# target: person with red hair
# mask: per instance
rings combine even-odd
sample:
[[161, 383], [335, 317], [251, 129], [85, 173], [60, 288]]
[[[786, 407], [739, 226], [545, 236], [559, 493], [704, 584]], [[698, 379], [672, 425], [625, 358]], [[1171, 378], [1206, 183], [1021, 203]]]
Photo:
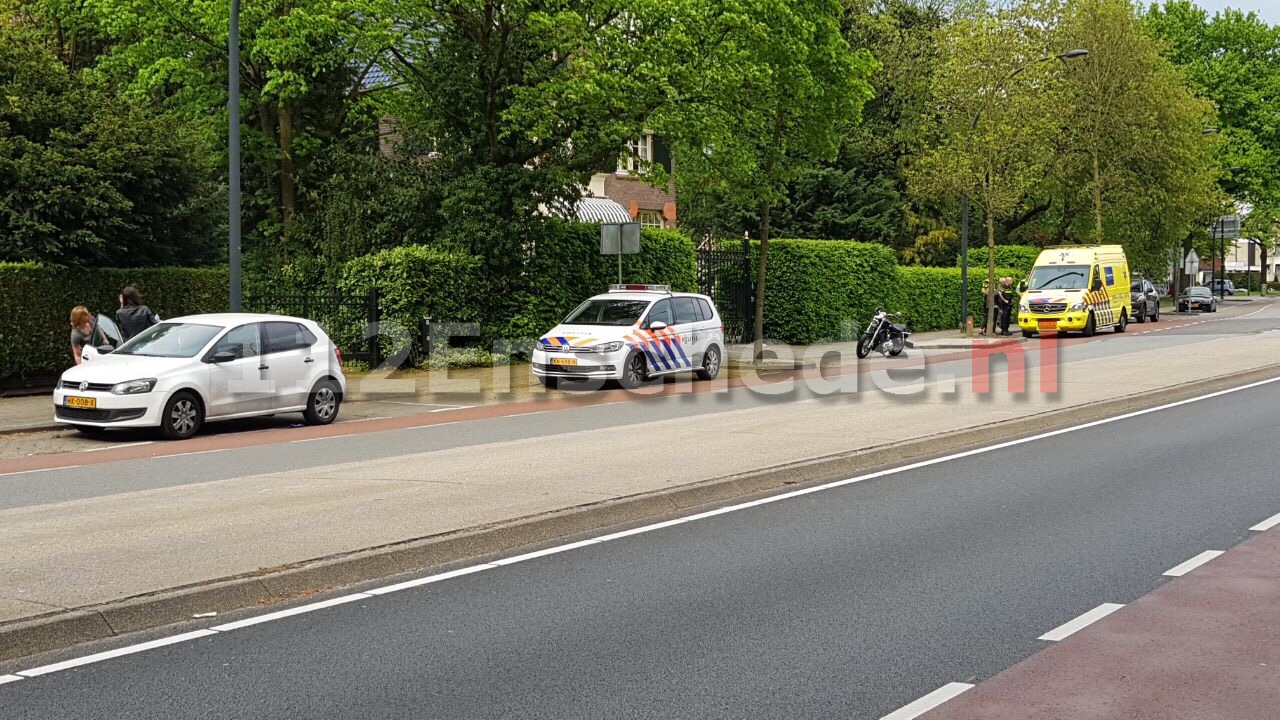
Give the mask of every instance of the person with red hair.
[[77, 306], [72, 309], [70, 316], [71, 331], [70, 336], [71, 348], [74, 362], [77, 366], [83, 362], [83, 348], [87, 345], [92, 345], [96, 330], [92, 315], [85, 306]]

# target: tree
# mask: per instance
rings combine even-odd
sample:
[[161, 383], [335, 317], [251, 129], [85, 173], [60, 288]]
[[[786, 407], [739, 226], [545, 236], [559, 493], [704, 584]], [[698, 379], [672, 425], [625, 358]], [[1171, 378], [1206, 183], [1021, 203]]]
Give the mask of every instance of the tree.
[[1212, 138], [1202, 131], [1213, 123], [1213, 108], [1192, 94], [1184, 77], [1160, 53], [1158, 43], [1145, 32], [1130, 0], [1078, 0], [1065, 6], [1066, 14], [1054, 37], [1057, 46], [1088, 48], [1089, 55], [1072, 64], [1061, 85], [1063, 114], [1056, 166], [1067, 193], [1073, 186], [1082, 189], [1091, 202], [1092, 228], [1087, 234], [1094, 242], [1123, 241], [1134, 256], [1146, 254], [1149, 266], [1151, 257], [1164, 258], [1170, 238], [1185, 232], [1214, 199]]
[[704, 0], [686, 1], [679, 21], [685, 32], [679, 43], [688, 50], [671, 84], [667, 101], [655, 111], [649, 124], [674, 142], [679, 174], [686, 183], [730, 192], [738, 201], [753, 208], [759, 220], [754, 358], [762, 360], [763, 318], [772, 209], [785, 198], [787, 185], [814, 162], [834, 159], [844, 125], [858, 122], [861, 107], [873, 95], [868, 79], [876, 64], [868, 51], [851, 49], [839, 30], [840, 5], [834, 0], [745, 0], [730, 6]]
[[1262, 264], [1280, 223], [1280, 109], [1274, 99], [1280, 95], [1280, 27], [1270, 26], [1253, 13], [1226, 10], [1210, 19], [1204, 11], [1187, 0], [1175, 0], [1151, 7], [1144, 18], [1145, 28], [1164, 43], [1164, 54], [1184, 71], [1199, 95], [1213, 101], [1217, 109], [1217, 127], [1221, 142], [1217, 158], [1223, 169], [1221, 187], [1232, 198], [1251, 207], [1247, 229], [1264, 237]]
[[211, 261], [217, 254], [215, 207], [218, 195], [207, 160], [209, 154], [198, 138], [172, 119], [152, 116], [71, 75], [56, 57], [31, 40], [0, 29], [0, 238], [0, 260], [40, 262], [81, 267], [199, 264]]
[[[353, 130], [372, 130], [377, 110], [368, 100], [386, 86], [365, 87], [364, 80], [395, 42], [391, 9], [379, 0], [245, 0], [240, 15], [242, 106], [246, 165], [246, 197], [259, 208], [262, 235], [288, 240], [299, 208], [300, 188], [306, 188], [311, 163]], [[86, 14], [111, 47], [94, 65], [94, 73], [112, 83], [137, 102], [171, 112], [206, 130], [214, 141], [225, 137], [227, 96], [228, 0], [185, 4], [174, 0], [101, 0], [66, 11], [76, 19]]]
[[[942, 195], [957, 198], [965, 195], [977, 203], [984, 217], [988, 250], [988, 287], [995, 292], [995, 256], [996, 222], [1014, 215], [1032, 188], [1041, 180], [1049, 158], [1050, 140], [1056, 129], [1052, 120], [1058, 109], [1052, 106], [1059, 68], [1039, 61], [1049, 44], [1048, 31], [1051, 19], [1048, 8], [1030, 0], [1024, 0], [1008, 8], [955, 18], [939, 39], [942, 58], [933, 82], [934, 101], [939, 109], [938, 143], [912, 168], [912, 191], [918, 196]], [[994, 332], [994, 299], [989, 292], [987, 299], [987, 332]]]

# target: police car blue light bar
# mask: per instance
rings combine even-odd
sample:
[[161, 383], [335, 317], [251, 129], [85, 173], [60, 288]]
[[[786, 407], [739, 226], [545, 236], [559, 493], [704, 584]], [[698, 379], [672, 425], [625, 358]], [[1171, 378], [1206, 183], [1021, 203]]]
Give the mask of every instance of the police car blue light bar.
[[610, 291], [615, 292], [634, 292], [638, 291], [647, 292], [661, 292], [670, 293], [671, 289], [669, 285], [635, 284], [614, 284], [610, 286]]

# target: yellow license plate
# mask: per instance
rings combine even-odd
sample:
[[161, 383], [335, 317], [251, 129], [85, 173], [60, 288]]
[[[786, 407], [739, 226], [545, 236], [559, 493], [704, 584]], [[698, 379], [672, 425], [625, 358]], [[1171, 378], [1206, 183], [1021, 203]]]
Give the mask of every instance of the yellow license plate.
[[1042, 330], [1056, 330], [1058, 322], [1057, 320], [1039, 320], [1038, 323], [1038, 328]]
[[551, 364], [563, 366], [575, 366], [579, 364], [577, 358], [551, 358]]
[[1192, 308], [1198, 308], [1202, 305], [1198, 302], [1194, 302], [1190, 304]]
[[91, 409], [96, 408], [96, 399], [94, 398], [67, 396], [64, 401], [65, 406], [79, 408], [87, 408]]

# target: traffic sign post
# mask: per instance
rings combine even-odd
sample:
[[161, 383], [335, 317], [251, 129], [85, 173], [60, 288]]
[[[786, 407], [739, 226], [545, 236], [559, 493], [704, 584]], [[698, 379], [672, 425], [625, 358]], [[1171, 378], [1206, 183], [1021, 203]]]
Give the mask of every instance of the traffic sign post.
[[603, 223], [601, 227], [601, 255], [616, 255], [618, 266], [618, 283], [622, 284], [622, 254], [638, 254], [640, 250], [641, 227], [639, 223]]

